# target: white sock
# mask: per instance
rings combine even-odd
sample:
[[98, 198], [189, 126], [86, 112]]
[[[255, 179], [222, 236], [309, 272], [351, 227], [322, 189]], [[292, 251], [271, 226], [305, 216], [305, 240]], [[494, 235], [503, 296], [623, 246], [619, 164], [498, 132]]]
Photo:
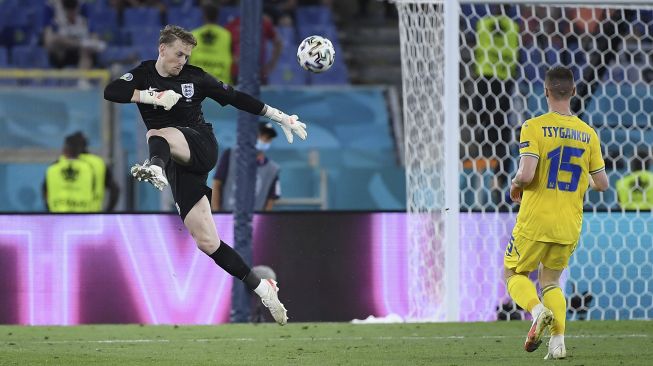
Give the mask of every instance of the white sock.
[[549, 343], [551, 348], [555, 347], [559, 345], [563, 345], [564, 343], [564, 335], [552, 335]]
[[263, 297], [268, 291], [268, 289], [270, 285], [267, 280], [263, 279], [262, 278], [259, 284], [254, 290], [254, 291], [259, 297]]
[[541, 303], [532, 308], [531, 314], [534, 320], [535, 320], [544, 309], [544, 305]]

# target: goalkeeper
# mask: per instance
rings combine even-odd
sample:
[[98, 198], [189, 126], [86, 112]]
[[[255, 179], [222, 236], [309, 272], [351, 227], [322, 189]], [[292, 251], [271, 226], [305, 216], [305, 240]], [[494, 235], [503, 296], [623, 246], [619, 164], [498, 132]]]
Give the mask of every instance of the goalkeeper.
[[303, 139], [307, 136], [304, 124], [295, 115], [290, 116], [214, 78], [199, 68], [186, 64], [193, 48], [197, 43], [192, 34], [181, 27], [168, 25], [160, 33], [157, 60], [145, 61], [107, 86], [104, 93], [105, 100], [120, 103], [136, 103], [148, 131], [146, 135], [149, 149], [149, 159], [132, 167], [131, 172], [136, 179], [147, 181], [161, 191], [170, 184], [175, 203], [184, 224], [196, 242], [198, 247], [228, 273], [241, 280], [262, 299], [263, 304], [268, 307], [275, 321], [283, 326], [287, 321], [286, 310], [278, 298], [276, 282], [270, 279], [263, 280], [253, 273], [237, 252], [220, 240], [211, 212], [210, 202], [211, 190], [206, 184], [209, 172], [216, 164], [218, 149], [212, 126], [204, 120], [201, 103], [207, 96], [223, 106], [229, 104], [241, 110], [265, 116], [279, 124], [289, 143], [293, 143], [293, 133]]
[[[570, 108], [570, 100], [576, 94], [572, 72], [565, 67], [555, 67], [545, 74], [545, 94], [550, 112], [527, 121], [522, 125], [519, 144], [520, 156], [519, 168], [511, 184], [510, 195], [512, 200], [521, 204], [514, 228], [504, 256], [505, 276], [508, 293], [517, 304], [531, 313], [533, 321], [524, 346], [526, 351], [532, 352], [539, 347], [543, 333], [550, 325], [551, 337], [545, 359], [566, 358], [566, 350], [564, 341], [566, 306], [566, 301], [559, 284], [559, 278], [578, 242], [582, 225], [583, 199], [589, 183], [594, 190], [605, 191], [609, 186], [598, 137], [594, 129], [572, 114]], [[541, 290], [542, 301], [538, 296], [535, 286], [527, 276], [539, 267], [538, 279]]]

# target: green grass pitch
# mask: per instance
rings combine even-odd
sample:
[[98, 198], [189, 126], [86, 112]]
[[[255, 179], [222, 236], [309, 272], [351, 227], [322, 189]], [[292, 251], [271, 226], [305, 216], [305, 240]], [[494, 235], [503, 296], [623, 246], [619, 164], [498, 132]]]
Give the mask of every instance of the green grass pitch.
[[609, 321], [569, 322], [566, 340], [569, 358], [557, 361], [544, 361], [545, 343], [534, 353], [527, 353], [521, 348], [530, 323], [513, 321], [488, 323], [418, 323], [379, 325], [354, 325], [346, 323], [291, 323], [284, 327], [273, 324], [252, 325], [176, 326], [105, 325], [68, 327], [44, 327], [0, 326], [0, 365], [173, 365], [177, 366], [200, 365], [510, 365], [529, 366], [554, 363], [560, 365], [653, 365], [653, 323], [649, 321]]

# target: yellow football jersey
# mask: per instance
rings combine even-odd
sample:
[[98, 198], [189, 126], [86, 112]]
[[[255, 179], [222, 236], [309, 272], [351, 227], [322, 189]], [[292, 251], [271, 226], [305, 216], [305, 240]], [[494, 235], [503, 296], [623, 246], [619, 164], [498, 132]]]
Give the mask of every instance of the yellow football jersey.
[[589, 174], [594, 174], [606, 168], [602, 157], [599, 138], [594, 129], [575, 116], [568, 116], [550, 112], [527, 121], [522, 125], [519, 148], [520, 156], [531, 156], [539, 159], [534, 177], [531, 183], [524, 187], [521, 204], [512, 236], [522, 235], [531, 240], [564, 244], [573, 244], [578, 241], [582, 225], [583, 205], [584, 196], [589, 184]]

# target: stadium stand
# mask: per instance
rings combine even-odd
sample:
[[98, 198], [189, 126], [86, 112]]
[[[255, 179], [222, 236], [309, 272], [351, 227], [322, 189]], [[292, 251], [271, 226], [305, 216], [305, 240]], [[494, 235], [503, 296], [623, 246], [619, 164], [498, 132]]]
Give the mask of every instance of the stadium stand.
[[0, 68], [9, 66], [9, 61], [7, 48], [5, 47], [0, 46]]
[[198, 26], [202, 24], [202, 12], [200, 8], [187, 6], [173, 8], [168, 11], [168, 23], [178, 25], [190, 30], [197, 28]]
[[49, 68], [49, 64], [47, 52], [41, 47], [33, 45], [20, 45], [12, 47], [12, 63], [14, 67], [33, 68]]
[[130, 29], [151, 28], [159, 29], [161, 26], [160, 14], [158, 9], [147, 7], [134, 7], [132, 8], [125, 8], [123, 16], [123, 26]]

